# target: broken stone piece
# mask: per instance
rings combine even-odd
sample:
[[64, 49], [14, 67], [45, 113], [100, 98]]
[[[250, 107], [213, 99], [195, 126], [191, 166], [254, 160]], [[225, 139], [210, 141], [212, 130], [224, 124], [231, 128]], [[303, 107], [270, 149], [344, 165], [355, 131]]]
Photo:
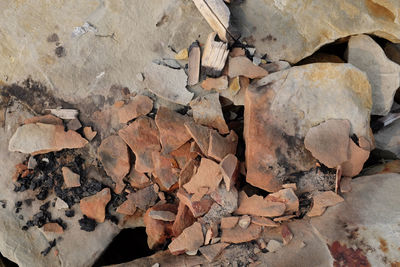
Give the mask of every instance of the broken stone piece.
[[84, 127], [83, 131], [85, 138], [89, 141], [93, 140], [93, 138], [97, 135], [97, 131], [93, 131], [91, 127], [89, 125], [88, 127]]
[[127, 122], [136, 118], [143, 115], [146, 115], [152, 110], [153, 106], [153, 102], [149, 97], [142, 95], [136, 95], [129, 103], [118, 109], [118, 115], [120, 124], [121, 123], [127, 123]]
[[295, 191], [297, 190], [297, 186], [296, 183], [287, 183], [289, 184], [284, 184], [283, 183], [282, 188], [286, 189], [291, 188]]
[[161, 210], [151, 210], [149, 214], [150, 217], [156, 220], [166, 221], [167, 222], [171, 222], [175, 221], [176, 217], [176, 213], [175, 215], [173, 212]]
[[62, 172], [64, 180], [65, 186], [66, 184], [66, 188], [77, 187], [81, 186], [80, 181], [80, 175], [75, 173], [70, 169], [67, 167], [62, 167]]
[[223, 208], [227, 213], [231, 213], [235, 211], [237, 209], [238, 205], [238, 192], [236, 188], [233, 188], [229, 191], [227, 191], [226, 187], [222, 185], [220, 185], [217, 189], [210, 194], [211, 198]]
[[344, 201], [344, 199], [335, 193], [331, 191], [328, 191], [324, 192], [320, 192], [313, 196], [313, 204], [312, 208], [307, 214], [307, 216], [311, 217], [318, 216], [322, 215], [327, 207], [334, 206], [338, 204], [339, 203]]
[[240, 47], [234, 47], [229, 54], [230, 58], [231, 57], [246, 56], [245, 55], [246, 50], [244, 48]]
[[273, 239], [271, 239], [268, 243], [266, 249], [270, 252], [274, 252], [280, 249], [281, 247], [282, 249], [282, 243]]
[[348, 120], [328, 120], [319, 125], [311, 128], [307, 133], [304, 142], [305, 146], [313, 155], [318, 160], [329, 168], [334, 168], [348, 160], [349, 154], [349, 144], [350, 124]]
[[191, 225], [195, 222], [195, 219], [192, 213], [188, 207], [181, 201], [180, 200], [178, 207], [178, 209], [175, 220], [172, 227], [172, 232], [173, 236], [177, 237], [178, 236], [183, 232], [183, 230]]
[[209, 146], [209, 142], [210, 134], [211, 129], [207, 127], [196, 124], [193, 122], [189, 123], [185, 123], [185, 126], [187, 130], [198, 146], [203, 154], [207, 156]]
[[201, 253], [209, 262], [213, 262], [222, 252], [225, 248], [229, 246], [229, 244], [227, 243], [216, 243], [218, 244], [214, 244], [206, 246], [200, 247], [199, 249]]
[[251, 79], [260, 78], [262, 78], [268, 75], [268, 71], [256, 65], [250, 60], [246, 57], [244, 56], [240, 56], [238, 57], [234, 57], [229, 59], [229, 67], [228, 76], [232, 78], [239, 76], [244, 76]]
[[256, 239], [260, 237], [262, 231], [262, 227], [258, 225], [253, 224], [249, 224], [251, 225], [245, 229], [241, 228], [238, 224], [236, 227], [230, 229], [226, 228], [222, 230], [221, 242], [233, 243], [237, 244], [238, 243], [248, 242]]
[[281, 228], [281, 235], [283, 240], [283, 244], [286, 245], [288, 245], [293, 238], [293, 234], [292, 233], [286, 224], [283, 224]]
[[204, 80], [201, 84], [201, 86], [204, 90], [208, 90], [209, 91], [213, 89], [218, 90], [216, 91], [224, 90], [228, 88], [228, 80], [227, 76], [224, 75], [217, 78], [211, 78], [209, 77]]
[[76, 118], [71, 120], [67, 123], [67, 129], [70, 130], [76, 131], [81, 128], [82, 128], [82, 125], [80, 121]]
[[356, 144], [354, 142], [351, 138], [349, 141], [349, 160], [341, 164], [342, 170], [342, 175], [344, 176], [353, 177], [359, 174], [363, 168], [364, 164], [367, 160], [368, 159], [370, 154], [369, 150], [366, 150], [360, 147]]
[[68, 209], [69, 207], [67, 203], [61, 199], [57, 197], [55, 203], [55, 207], [57, 210]]
[[164, 107], [160, 107], [157, 112], [155, 119], [155, 122], [159, 130], [160, 136], [160, 141], [162, 148], [162, 153], [169, 153], [172, 151], [176, 150], [182, 146], [188, 141], [190, 140], [191, 136], [184, 126], [185, 123], [189, 123], [193, 120], [186, 115], [182, 115], [174, 111]]
[[391, 108], [393, 103], [394, 96], [400, 85], [400, 65], [399, 65], [387, 58], [383, 50], [372, 38], [367, 35], [358, 35], [356, 36], [351, 36], [348, 43], [348, 62], [366, 73], [372, 89], [372, 102], [373, 102], [371, 114], [376, 115], [387, 115]]
[[179, 179], [178, 177], [179, 183], [179, 187], [181, 187], [188, 182], [189, 182], [192, 177], [196, 172], [198, 164], [198, 161], [193, 159], [190, 159], [182, 169], [179, 174]]
[[244, 216], [241, 216], [238, 222], [238, 225], [243, 229], [245, 229], [250, 225], [251, 221], [251, 217], [247, 215], [242, 215]]
[[128, 176], [128, 180], [131, 186], [135, 188], [141, 189], [150, 185], [151, 183], [150, 179], [146, 176], [146, 174], [138, 172], [133, 166]]
[[287, 221], [291, 220], [291, 219], [296, 217], [298, 215], [285, 215], [287, 216], [282, 216], [274, 218], [274, 220], [272, 221], [276, 222], [280, 222]]
[[46, 114], [48, 115], [37, 116], [29, 118], [24, 120], [23, 124], [38, 123], [50, 124], [57, 125], [63, 125], [63, 121], [61, 119], [50, 114]]
[[104, 189], [94, 195], [87, 197], [84, 198], [80, 200], [80, 208], [83, 214], [92, 219], [96, 220], [96, 222], [100, 223], [104, 222], [105, 218], [105, 208], [107, 204], [111, 199], [111, 195], [110, 190], [109, 188], [104, 188]]
[[228, 99], [233, 102], [234, 105], [242, 105], [243, 107], [245, 100], [245, 93], [248, 87], [250, 82], [249, 78], [243, 76], [239, 76], [232, 79], [231, 78], [230, 84], [228, 88], [228, 90], [224, 90], [220, 91], [220, 95]]
[[144, 211], [155, 204], [156, 199], [157, 201], [158, 196], [155, 191], [154, 192], [153, 186], [149, 186], [134, 192], [133, 192], [127, 195], [127, 199], [131, 199], [132, 203], [134, 203], [135, 206]]
[[154, 167], [152, 157], [152, 153], [160, 151], [159, 133], [154, 120], [148, 117], [141, 116], [125, 128], [119, 130], [118, 134], [125, 142], [129, 146], [136, 156], [135, 167], [137, 171], [144, 173], [148, 172], [149, 173], [153, 171]]
[[30, 156], [28, 162], [27, 168], [30, 170], [32, 170], [36, 168], [37, 164], [37, 163], [36, 159], [32, 156]]
[[252, 216], [252, 223], [256, 224], [257, 225], [268, 227], [277, 227], [280, 225], [268, 218], [257, 216]]
[[220, 163], [220, 167], [221, 171], [227, 191], [230, 191], [234, 186], [237, 180], [239, 173], [239, 162], [235, 155], [233, 154], [229, 154], [224, 157]]
[[50, 111], [50, 113], [57, 117], [61, 119], [70, 120], [77, 118], [79, 111], [75, 109], [46, 109], [46, 111]]
[[200, 12], [205, 19], [213, 30], [217, 32], [220, 39], [225, 42], [232, 42], [233, 39], [229, 31], [230, 27], [230, 13], [229, 9], [223, 1], [224, 0], [193, 0], [193, 1]]
[[178, 181], [178, 175], [179, 175], [174, 169], [172, 166], [171, 161], [173, 159], [163, 156], [162, 156], [160, 152], [153, 151], [153, 156], [152, 156], [154, 167], [153, 175], [154, 175], [158, 183], [162, 190], [167, 191], [171, 189]]
[[144, 82], [149, 90], [158, 96], [172, 102], [183, 105], [188, 105], [192, 99], [194, 94], [186, 90], [187, 77], [183, 69], [174, 69], [164, 66], [151, 63], [145, 68], [144, 72], [146, 78]]
[[62, 227], [57, 223], [47, 223], [43, 225], [43, 229], [45, 232], [49, 232], [53, 233], [62, 234], [64, 232]]
[[286, 211], [284, 212], [291, 213], [295, 213], [298, 211], [299, 207], [299, 200], [295, 193], [294, 193], [293, 189], [289, 188], [290, 189], [283, 189], [275, 193], [272, 193], [268, 195], [265, 199], [270, 201], [277, 202], [281, 202], [285, 204], [286, 206]]
[[211, 127], [218, 129], [219, 133], [224, 134], [229, 133], [229, 129], [226, 123], [223, 115], [218, 93], [210, 93], [210, 94], [194, 99], [190, 104], [193, 111], [193, 117], [196, 123]]
[[340, 184], [340, 192], [345, 193], [350, 192], [351, 190], [351, 184], [352, 178], [350, 177], [342, 177]]
[[66, 132], [64, 130], [64, 126], [60, 125], [56, 125], [39, 123], [31, 123], [19, 127], [11, 138], [9, 144], [9, 151], [16, 151], [33, 155], [42, 154], [55, 151], [59, 151], [63, 149], [70, 149], [81, 148], [89, 142], [81, 137], [78, 133], [70, 130]]
[[224, 137], [214, 131], [210, 131], [210, 135], [208, 151], [207, 155], [212, 158], [220, 162], [223, 159], [229, 154], [236, 154], [236, 152], [238, 141], [238, 137], [236, 133], [232, 130], [228, 133], [230, 134]]
[[175, 255], [181, 254], [186, 252], [189, 251], [193, 251], [198, 249], [203, 245], [204, 241], [204, 237], [201, 224], [197, 222], [195, 222], [195, 223], [187, 228], [176, 238], [172, 241], [168, 247], [170, 252]]
[[371, 137], [369, 124], [371, 103], [370, 86], [365, 74], [350, 64], [318, 63], [294, 67], [271, 74], [251, 85], [246, 92], [245, 101], [244, 128], [244, 136], [246, 143], [247, 182], [266, 191], [275, 192], [281, 189], [281, 185], [287, 175], [301, 171], [308, 171], [315, 166], [315, 160], [310, 153], [304, 146], [304, 138], [311, 127], [332, 119], [348, 120], [351, 125], [352, 134], [364, 137], [370, 142]]
[[228, 229], [232, 228], [236, 226], [238, 222], [240, 217], [232, 216], [230, 217], [225, 217], [221, 218], [221, 229]]
[[200, 48], [198, 42], [193, 42], [189, 49], [188, 71], [188, 85], [191, 86], [195, 85], [199, 82], [200, 70], [200, 65], [201, 53]]
[[98, 149], [98, 155], [106, 172], [112, 179], [116, 184], [114, 191], [118, 194], [121, 193], [125, 185], [122, 179], [129, 173], [130, 167], [129, 155], [128, 148], [124, 141], [118, 135], [114, 135], [108, 137], [103, 140]]
[[[191, 142], [187, 142], [183, 145], [177, 149], [169, 153], [170, 157], [171, 155], [173, 159], [173, 164], [174, 168], [178, 168], [182, 170], [187, 163], [198, 156], [198, 152], [192, 152], [191, 149]], [[192, 142], [192, 143], [196, 143], [194, 142]]]
[[185, 204], [190, 210], [195, 218], [202, 216], [208, 212], [213, 204], [214, 203], [212, 199], [208, 196], [204, 196], [201, 200], [197, 201], [193, 201], [191, 196], [185, 191], [181, 189], [177, 191], [177, 196], [181, 202]]
[[222, 179], [222, 176], [218, 164], [211, 160], [204, 158], [202, 158], [198, 169], [196, 174], [192, 177], [190, 181], [183, 186], [188, 193], [194, 194], [198, 192], [200, 188], [204, 187], [208, 188], [207, 193], [210, 193], [217, 189], [219, 184]]
[[248, 197], [244, 191], [239, 192], [239, 206], [235, 213], [241, 215], [247, 215], [245, 214], [251, 215], [269, 217], [274, 217], [282, 215], [285, 211], [286, 207], [284, 203], [278, 202], [273, 202], [265, 199], [261, 196], [255, 195]]
[[115, 211], [121, 214], [128, 215], [134, 215], [134, 212], [135, 214], [137, 208], [136, 207], [131, 198], [129, 198], [123, 202]]
[[[226, 43], [215, 41], [216, 33], [214, 32], [208, 35], [206, 43], [203, 52], [201, 63], [205, 70], [205, 74], [212, 77], [219, 77], [225, 65], [229, 52], [228, 48]], [[203, 0], [198, 0], [201, 1]]]
[[277, 61], [266, 64], [262, 64], [262, 67], [269, 73], [277, 72], [283, 70], [287, 69], [291, 67], [289, 63], [286, 61]]

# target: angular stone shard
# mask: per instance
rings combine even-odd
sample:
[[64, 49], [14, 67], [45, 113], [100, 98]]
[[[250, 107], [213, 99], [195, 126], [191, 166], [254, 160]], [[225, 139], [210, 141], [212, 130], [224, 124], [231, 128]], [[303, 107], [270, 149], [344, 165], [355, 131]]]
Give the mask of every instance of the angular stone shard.
[[373, 115], [387, 115], [391, 108], [393, 103], [393, 99], [396, 92], [400, 85], [400, 66], [387, 58], [382, 48], [370, 37], [366, 35], [358, 35], [351, 37], [348, 43], [348, 63], [350, 63], [366, 73], [372, 89], [372, 101], [373, 103], [371, 113]]
[[168, 247], [170, 252], [175, 255], [181, 254], [186, 252], [189, 251], [194, 251], [198, 249], [203, 245], [204, 241], [204, 237], [201, 224], [197, 222], [195, 222], [195, 223], [184, 230], [181, 235], [180, 235], [175, 239], [172, 241]]
[[204, 246], [200, 248], [199, 249], [201, 253], [209, 262], [213, 262], [222, 252], [225, 248], [229, 246], [229, 244], [227, 243], [216, 243], [218, 244], [207, 245], [209, 246]]
[[400, 157], [400, 121], [396, 121], [391, 125], [382, 129], [375, 134], [376, 147], [379, 149], [389, 151], [393, 153], [398, 157]]
[[238, 225], [233, 228], [228, 229], [228, 228], [222, 230], [221, 242], [231, 243], [235, 243], [235, 244], [239, 243], [248, 242], [256, 239], [260, 237], [262, 231], [262, 227], [258, 225], [252, 224], [250, 226], [245, 229], [243, 229]]
[[270, 219], [264, 217], [256, 216], [252, 216], [252, 223], [256, 224], [257, 225], [269, 227], [278, 227], [279, 225], [279, 224], [275, 222]]
[[239, 76], [244, 76], [251, 79], [260, 78], [262, 78], [268, 75], [268, 71], [256, 65], [246, 57], [244, 56], [240, 56], [238, 57], [234, 57], [229, 59], [229, 68], [228, 75], [231, 79], [232, 78]]
[[207, 127], [195, 124], [196, 123], [192, 122], [190, 123], [185, 123], [185, 126], [187, 130], [191, 136], [193, 138], [203, 154], [207, 156], [209, 145], [210, 130], [211, 132], [212, 130]]
[[273, 239], [269, 241], [267, 247], [266, 247], [269, 252], [274, 252], [282, 248], [282, 243]]
[[207, 155], [212, 158], [220, 162], [223, 159], [229, 154], [236, 154], [237, 145], [239, 140], [237, 135], [232, 129], [229, 134], [230, 135], [228, 135], [224, 137], [214, 131], [210, 131], [210, 141]]
[[83, 131], [85, 138], [89, 141], [93, 140], [93, 138], [97, 135], [97, 131], [93, 131], [91, 127], [89, 125], [88, 127], [84, 127]]
[[358, 175], [361, 171], [371, 152], [360, 147], [356, 144], [354, 142], [351, 138], [349, 144], [349, 160], [341, 164], [342, 170], [342, 174], [343, 176], [352, 177]]
[[43, 226], [43, 230], [46, 232], [50, 232], [53, 233], [62, 234], [64, 232], [62, 227], [57, 223], [47, 223]]
[[181, 169], [183, 169], [186, 164], [193, 159], [194, 159], [199, 155], [195, 152], [191, 152], [191, 142], [187, 142], [176, 150], [173, 151], [168, 154], [174, 158], [172, 159], [176, 162], [173, 163], [174, 167]]
[[269, 217], [275, 217], [284, 214], [286, 207], [284, 203], [278, 202], [273, 202], [265, 199], [261, 196], [255, 195], [248, 197], [244, 191], [239, 192], [239, 206], [235, 213], [241, 215], [251, 215]]
[[188, 182], [189, 182], [192, 177], [196, 172], [198, 165], [198, 161], [193, 159], [189, 161], [188, 161], [182, 169], [179, 174], [179, 187], [181, 187]]
[[77, 133], [74, 131], [64, 131], [64, 126], [60, 125], [56, 125], [39, 123], [30, 123], [19, 127], [9, 141], [9, 151], [16, 151], [33, 155], [42, 154], [55, 151], [59, 151], [63, 149], [70, 149], [81, 148], [89, 142], [83, 138]]
[[76, 118], [71, 120], [67, 123], [67, 129], [70, 130], [76, 131], [80, 129], [81, 127], [82, 129], [82, 125], [80, 121]]
[[369, 142], [371, 138], [369, 125], [370, 111], [372, 105], [369, 82], [364, 73], [349, 64], [319, 63], [295, 67], [271, 74], [255, 83], [247, 90], [245, 99], [244, 134], [246, 144], [247, 182], [268, 191], [279, 191], [283, 180], [288, 174], [301, 171], [306, 171], [315, 166], [315, 161], [309, 152], [304, 147], [303, 140], [310, 128], [330, 119], [346, 119], [350, 122], [352, 131], [350, 135], [355, 134], [359, 137], [365, 137]]
[[237, 180], [239, 173], [239, 162], [235, 155], [231, 154], [228, 154], [228, 155], [224, 157], [220, 163], [220, 167], [221, 171], [227, 191], [230, 191], [234, 186]]
[[311, 210], [307, 213], [307, 216], [311, 217], [318, 216], [322, 215], [327, 207], [335, 206], [339, 203], [344, 201], [344, 199], [335, 193], [331, 191], [327, 191], [325, 192], [320, 192], [313, 196], [313, 206]]
[[179, 148], [183, 145], [190, 140], [191, 136], [186, 129], [184, 125], [185, 123], [189, 123], [193, 120], [186, 115], [182, 115], [176, 112], [164, 107], [160, 107], [157, 112], [155, 119], [155, 122], [159, 130], [160, 134], [160, 140], [162, 148], [162, 153], [169, 153]]
[[213, 203], [213, 200], [208, 196], [204, 196], [201, 200], [197, 201], [193, 201], [191, 196], [185, 191], [181, 189], [177, 191], [177, 196], [181, 202], [187, 206], [190, 210], [195, 218], [197, 218], [207, 213], [210, 209]]
[[298, 211], [299, 207], [299, 200], [295, 193], [294, 193], [293, 189], [289, 188], [290, 189], [283, 189], [275, 193], [270, 194], [264, 199], [266, 200], [276, 202], [281, 202], [285, 204], [286, 208], [285, 212], [288, 213], [295, 213]]
[[224, 134], [229, 133], [229, 129], [226, 123], [223, 115], [218, 93], [212, 93], [205, 96], [194, 99], [190, 104], [190, 105], [193, 110], [193, 117], [196, 123], [200, 123], [200, 124], [218, 129], [219, 133]]
[[25, 119], [23, 123], [25, 124], [36, 123], [40, 123], [58, 125], [63, 125], [63, 120], [50, 114], [47, 115], [37, 116], [26, 119]]
[[105, 210], [107, 203], [111, 200], [111, 196], [110, 189], [108, 188], [104, 188], [104, 189], [94, 195], [87, 197], [84, 198], [80, 200], [80, 208], [83, 214], [90, 218], [95, 220], [100, 223], [104, 222], [105, 218]]
[[131, 198], [129, 198], [121, 204], [115, 211], [121, 214], [128, 215], [134, 215], [134, 212], [135, 214], [137, 208], [136, 207]]
[[127, 199], [131, 201], [135, 206], [144, 211], [148, 209], [150, 207], [154, 205], [158, 197], [152, 186], [148, 186], [135, 192], [133, 192], [127, 195]]
[[172, 167], [171, 158], [166, 157], [162, 156], [160, 152], [153, 151], [153, 157], [154, 169], [153, 174], [159, 185], [162, 190], [167, 191], [171, 189], [178, 181], [178, 179], [179, 173]]
[[217, 203], [225, 210], [229, 213], [233, 212], [237, 209], [238, 205], [238, 192], [236, 188], [233, 188], [229, 191], [227, 191], [226, 187], [222, 185], [220, 185], [215, 191], [210, 194], [211, 198]]
[[175, 221], [176, 217], [176, 214], [170, 211], [160, 210], [151, 210], [149, 214], [150, 217], [156, 220], [167, 221], [167, 222], [171, 222]]
[[[267, 54], [270, 61], [284, 60], [294, 63], [312, 54], [323, 45], [348, 36], [364, 33], [370, 33], [389, 40], [396, 43], [400, 42], [400, 30], [398, 18], [399, 2], [380, 0], [355, 2], [351, 0], [342, 0], [333, 2], [329, 0], [318, 1], [318, 7], [314, 8], [299, 9], [300, 6], [306, 6], [310, 3], [305, 0], [290, 1], [256, 0], [244, 2], [236, 8], [231, 9], [233, 16], [241, 22], [241, 36], [257, 49], [258, 53], [262, 55]], [[318, 23], [323, 18], [325, 23]]]
[[183, 69], [176, 70], [168, 67], [151, 63], [144, 69], [145, 78], [144, 82], [149, 90], [158, 96], [172, 102], [183, 105], [188, 105], [192, 98], [194, 94], [186, 90], [187, 77]]
[[119, 130], [118, 134], [132, 150], [136, 157], [135, 167], [137, 171], [144, 173], [153, 171], [154, 167], [152, 156], [153, 151], [160, 152], [159, 133], [154, 120], [148, 117], [140, 117], [124, 129]]
[[200, 188], [204, 188], [204, 187], [208, 188], [207, 193], [210, 193], [217, 189], [219, 184], [222, 179], [222, 176], [220, 170], [219, 165], [213, 161], [202, 157], [197, 173], [192, 177], [190, 181], [183, 186], [188, 193], [194, 194], [199, 192]]
[[204, 90], [208, 90], [209, 91], [213, 89], [218, 90], [216, 91], [224, 90], [228, 88], [228, 80], [227, 76], [224, 75], [217, 78], [211, 78], [209, 77], [204, 80], [201, 84], [201, 86]]
[[232, 216], [230, 217], [223, 217], [221, 220], [221, 229], [227, 229], [234, 228], [237, 224], [239, 220], [240, 217]]
[[130, 172], [127, 178], [128, 178], [128, 181], [132, 187], [136, 188], [141, 189], [150, 185], [151, 183], [150, 179], [146, 176], [146, 174], [136, 171], [134, 167], [132, 167]]
[[129, 103], [118, 109], [118, 115], [120, 124], [121, 123], [127, 123], [127, 122], [136, 118], [143, 115], [146, 115], [152, 110], [153, 106], [153, 102], [149, 97], [142, 95], [136, 95]]
[[200, 65], [201, 53], [200, 48], [198, 42], [193, 42], [189, 49], [188, 75], [188, 85], [191, 86], [195, 85], [199, 82], [200, 70]]
[[67, 167], [62, 167], [62, 171], [65, 185], [66, 185], [66, 188], [77, 187], [81, 186], [80, 181], [80, 175], [75, 173], [70, 169]]
[[106, 172], [113, 180], [116, 184], [114, 191], [118, 194], [123, 190], [124, 186], [123, 178], [129, 173], [130, 167], [128, 148], [124, 141], [118, 136], [114, 135], [115, 136], [110, 136], [103, 140], [101, 144], [98, 149], [98, 155]]
[[183, 232], [183, 230], [191, 225], [195, 222], [195, 219], [192, 213], [186, 205], [181, 201], [180, 200], [178, 207], [178, 209], [175, 220], [172, 227], [172, 232], [173, 236], [177, 237], [178, 236]]

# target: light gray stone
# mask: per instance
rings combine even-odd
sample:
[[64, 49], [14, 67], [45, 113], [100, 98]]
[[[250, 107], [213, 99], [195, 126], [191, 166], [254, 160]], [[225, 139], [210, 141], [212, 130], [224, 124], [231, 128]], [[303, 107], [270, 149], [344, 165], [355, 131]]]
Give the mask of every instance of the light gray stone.
[[366, 73], [372, 89], [372, 100], [373, 104], [371, 112], [372, 115], [387, 115], [392, 106], [394, 96], [400, 85], [400, 66], [387, 58], [382, 48], [370, 37], [366, 35], [358, 35], [351, 37], [348, 43], [348, 63], [350, 63]]
[[390, 125], [386, 127], [385, 127], [376, 133], [374, 134], [375, 140], [376, 148], [389, 151], [393, 153], [398, 157], [400, 157], [400, 121], [396, 121]]

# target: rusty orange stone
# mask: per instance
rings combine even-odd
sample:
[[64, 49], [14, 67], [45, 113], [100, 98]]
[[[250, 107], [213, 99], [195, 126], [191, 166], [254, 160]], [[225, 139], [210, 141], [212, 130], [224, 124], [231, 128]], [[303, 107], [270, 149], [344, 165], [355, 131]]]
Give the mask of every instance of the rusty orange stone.
[[86, 197], [80, 200], [80, 208], [83, 214], [90, 218], [95, 220], [100, 223], [104, 222], [105, 218], [105, 210], [107, 203], [111, 200], [111, 196], [110, 189], [108, 188], [104, 188], [104, 189], [92, 196]]

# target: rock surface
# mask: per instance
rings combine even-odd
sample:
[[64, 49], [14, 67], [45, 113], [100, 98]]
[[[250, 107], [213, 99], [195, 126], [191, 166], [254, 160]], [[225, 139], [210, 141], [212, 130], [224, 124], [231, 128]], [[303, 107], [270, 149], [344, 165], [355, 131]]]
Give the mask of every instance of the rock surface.
[[64, 126], [60, 125], [37, 123], [31, 123], [19, 127], [9, 141], [9, 151], [18, 151], [24, 153], [29, 153], [33, 155], [47, 153], [53, 151], [58, 151], [64, 149], [80, 148], [86, 145], [88, 142], [77, 133], [73, 131], [64, 132]]
[[373, 115], [387, 115], [391, 108], [393, 103], [393, 99], [396, 92], [400, 85], [400, 66], [387, 58], [382, 48], [370, 37], [366, 35], [359, 35], [351, 37], [348, 43], [348, 62], [366, 73], [372, 89], [372, 101], [373, 103], [371, 113]]
[[[232, 16], [241, 22], [238, 29], [242, 35], [242, 39], [257, 48], [257, 52], [262, 55], [267, 54], [270, 61], [284, 60], [294, 63], [311, 54], [325, 44], [335, 41], [340, 38], [363, 33], [370, 33], [387, 39], [393, 42], [400, 42], [400, 25], [397, 12], [400, 7], [400, 2], [380, 0], [355, 2], [351, 0], [340, 0], [333, 2], [329, 0], [318, 1], [318, 6], [305, 0], [286, 1], [278, 0], [255, 0], [253, 1], [246, 1], [241, 5], [233, 6], [231, 10]], [[325, 23], [318, 23], [323, 19]]]
[[311, 155], [305, 148], [303, 142], [305, 135], [311, 127], [329, 119], [346, 119], [350, 121], [352, 132], [359, 137], [363, 137], [370, 141], [369, 115], [372, 104], [369, 83], [364, 73], [349, 64], [318, 63], [295, 67], [282, 71], [270, 74], [253, 85], [246, 91], [245, 104], [244, 134], [246, 145], [247, 181], [253, 185], [268, 191], [276, 191], [280, 189], [283, 177], [293, 172], [304, 171], [313, 167], [315, 163]]

